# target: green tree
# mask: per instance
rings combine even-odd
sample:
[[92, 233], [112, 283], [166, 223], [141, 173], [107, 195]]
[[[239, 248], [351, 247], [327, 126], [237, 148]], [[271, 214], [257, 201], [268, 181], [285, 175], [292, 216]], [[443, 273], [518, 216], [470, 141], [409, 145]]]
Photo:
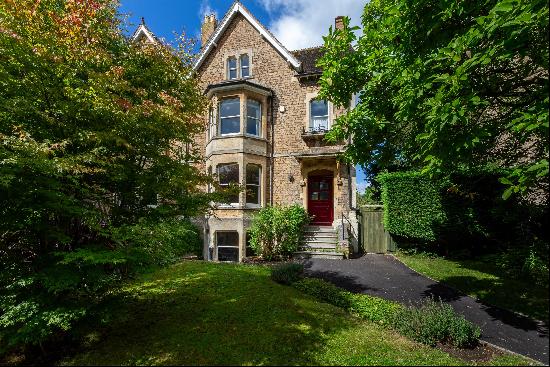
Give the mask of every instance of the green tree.
[[355, 93], [359, 94], [359, 102], [356, 108], [339, 118], [330, 135], [331, 139], [337, 140], [353, 136], [353, 142], [346, 151], [347, 158], [366, 167], [368, 172], [406, 168], [417, 168], [434, 175], [447, 176], [458, 168], [466, 169], [495, 164], [508, 169], [500, 180], [508, 186], [502, 195], [507, 198], [511, 193], [542, 189], [548, 194], [548, 118], [549, 100], [548, 65], [549, 43], [548, 2], [540, 0], [522, 0], [444, 1], [374, 0], [365, 5], [362, 21], [362, 33], [358, 37], [354, 32], [360, 28], [349, 26], [349, 19], [345, 20], [343, 29], [331, 29], [324, 39], [325, 55], [318, 61], [324, 72], [321, 79], [322, 95], [340, 105], [347, 105]]
[[197, 234], [184, 222], [180, 231], [167, 230], [166, 222], [178, 226], [176, 218], [189, 218], [206, 209], [212, 197], [199, 189], [212, 180], [191, 163], [199, 158], [191, 144], [195, 135], [203, 130], [201, 115], [206, 103], [196, 78], [192, 77], [190, 43], [183, 38], [177, 50], [161, 45], [134, 44], [123, 36], [116, 1], [110, 0], [5, 0], [0, 3], [0, 267], [0, 344], [37, 343], [70, 328], [121, 279], [144, 266], [154, 264], [163, 251], [172, 258], [176, 252], [161, 246], [186, 247], [173, 242], [189, 235], [194, 242]]

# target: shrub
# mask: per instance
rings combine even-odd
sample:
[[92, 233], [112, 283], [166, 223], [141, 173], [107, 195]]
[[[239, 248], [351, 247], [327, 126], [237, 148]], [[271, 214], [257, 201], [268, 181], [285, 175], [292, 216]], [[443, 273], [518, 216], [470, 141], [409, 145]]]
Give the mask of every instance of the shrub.
[[309, 223], [309, 217], [305, 209], [297, 205], [292, 205], [287, 207], [277, 206], [269, 206], [261, 209], [253, 219], [250, 230], [250, 244], [256, 253], [266, 259], [270, 260], [278, 257], [291, 255], [298, 247], [303, 237], [303, 227]]
[[113, 230], [113, 238], [121, 247], [131, 247], [132, 257], [131, 257], [136, 266], [148, 265], [166, 265], [176, 261], [185, 255], [191, 255], [202, 256], [202, 241], [199, 234], [199, 229], [188, 220], [169, 219], [158, 223], [154, 223], [143, 221], [135, 225], [119, 227]]
[[398, 309], [393, 315], [392, 326], [400, 333], [412, 339], [425, 344], [434, 346], [438, 342], [446, 342], [458, 347], [466, 347], [474, 345], [478, 340], [481, 333], [479, 327], [464, 319], [464, 317], [455, 313], [451, 306], [440, 301], [437, 302], [432, 299], [427, 299], [417, 307], [413, 306]]
[[417, 172], [397, 172], [393, 173], [385, 173], [378, 176], [382, 191], [381, 195], [384, 208], [384, 227], [392, 234], [426, 242], [435, 241], [438, 237], [438, 228], [446, 221], [446, 215], [443, 209], [440, 193], [440, 184]]
[[320, 300], [342, 308], [364, 319], [384, 324], [389, 324], [393, 317], [393, 315], [401, 306], [397, 303], [368, 295], [362, 294], [355, 294], [344, 290], [330, 283], [320, 279], [314, 278], [306, 278], [292, 284], [295, 288]]
[[304, 268], [302, 264], [294, 263], [285, 263], [274, 266], [271, 271], [271, 278], [276, 282], [281, 284], [290, 285], [294, 283], [302, 278]]

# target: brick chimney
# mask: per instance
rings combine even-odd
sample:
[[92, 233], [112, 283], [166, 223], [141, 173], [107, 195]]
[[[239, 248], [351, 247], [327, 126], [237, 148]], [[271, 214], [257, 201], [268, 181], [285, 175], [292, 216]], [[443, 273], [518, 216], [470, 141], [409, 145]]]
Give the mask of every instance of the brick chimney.
[[344, 16], [337, 16], [335, 19], [335, 29], [343, 29], [344, 25], [343, 22]]
[[206, 43], [215, 30], [217, 26], [217, 20], [215, 15], [213, 14], [207, 15], [209, 14], [205, 15], [203, 23], [201, 27], [201, 47], [204, 47]]

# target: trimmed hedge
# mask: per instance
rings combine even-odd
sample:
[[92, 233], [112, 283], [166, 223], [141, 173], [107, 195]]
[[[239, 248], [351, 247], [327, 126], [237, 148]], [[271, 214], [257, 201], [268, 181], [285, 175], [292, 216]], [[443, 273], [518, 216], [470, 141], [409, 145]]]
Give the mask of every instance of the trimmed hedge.
[[447, 218], [444, 210], [440, 191], [442, 185], [417, 172], [396, 172], [380, 174], [377, 178], [382, 188], [381, 195], [384, 208], [384, 226], [391, 234], [426, 242], [438, 240], [439, 230], [445, 223]]

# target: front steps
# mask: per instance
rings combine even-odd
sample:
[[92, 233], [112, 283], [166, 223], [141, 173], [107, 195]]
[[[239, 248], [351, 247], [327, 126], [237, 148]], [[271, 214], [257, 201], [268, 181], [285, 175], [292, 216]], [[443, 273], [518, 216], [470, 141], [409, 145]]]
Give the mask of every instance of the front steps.
[[294, 258], [297, 259], [322, 258], [331, 259], [344, 259], [344, 253], [339, 248], [337, 231], [331, 226], [306, 226], [304, 242], [300, 247], [298, 251], [294, 253]]

